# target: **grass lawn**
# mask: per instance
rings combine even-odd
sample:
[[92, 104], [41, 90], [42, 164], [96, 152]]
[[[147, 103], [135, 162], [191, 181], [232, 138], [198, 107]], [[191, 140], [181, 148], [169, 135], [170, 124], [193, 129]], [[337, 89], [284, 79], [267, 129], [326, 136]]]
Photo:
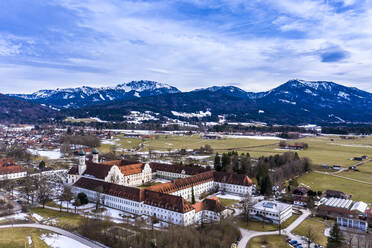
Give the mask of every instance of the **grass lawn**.
[[45, 242], [40, 239], [40, 235], [45, 233], [49, 233], [47, 231], [31, 228], [10, 228], [8, 229], [1, 229], [0, 232], [0, 248], [21, 248], [25, 247], [25, 244], [29, 245], [29, 241], [28, 237], [31, 237], [32, 241], [32, 247], [35, 248], [47, 248], [49, 247]]
[[[265, 223], [257, 221], [250, 219], [250, 220], [247, 224], [242, 218], [238, 218], [237, 220], [239, 226], [248, 230], [261, 231], [277, 231], [279, 226], [271, 223]], [[299, 217], [299, 215], [293, 214], [292, 216], [283, 223], [281, 225], [281, 229], [285, 229]]]
[[328, 227], [325, 223], [320, 223], [325, 221], [321, 218], [313, 217], [315, 218], [308, 218], [299, 225], [293, 232], [293, 233], [298, 235], [305, 236], [308, 231], [308, 229], [310, 226], [313, 233], [314, 233], [316, 237], [314, 241], [324, 247], [326, 247], [327, 242], [327, 238], [324, 235], [324, 230]]
[[230, 199], [222, 198], [218, 198], [222, 204], [226, 207], [229, 207], [238, 202], [239, 202], [238, 200]]
[[138, 186], [140, 188], [145, 188], [156, 185], [163, 184], [160, 182], [153, 182], [149, 184], [146, 184]]
[[323, 174], [312, 172], [305, 175], [299, 178], [298, 177], [298, 182], [310, 186], [312, 190], [319, 191], [317, 190], [324, 191], [328, 189], [331, 190], [336, 190], [344, 192], [352, 195], [352, 199], [356, 201], [364, 201], [368, 203], [372, 203], [372, 197], [371, 199], [372, 191], [372, 186], [370, 185], [348, 180], [341, 178]]
[[340, 173], [339, 175], [342, 176], [355, 179], [358, 180], [360, 180], [372, 183], [372, 162], [369, 162], [362, 165], [357, 167], [357, 168], [359, 171], [360, 172], [354, 171], [349, 171]]
[[261, 236], [253, 238], [249, 243], [248, 242], [247, 248], [286, 248], [290, 247], [286, 242], [286, 236], [272, 235], [268, 235], [266, 236]]
[[76, 214], [57, 211], [48, 209], [38, 208], [35, 208], [31, 209], [33, 213], [35, 213], [41, 216], [46, 219], [48, 218], [50, 219], [54, 219], [57, 221], [56, 225], [60, 227], [68, 230], [72, 230], [76, 229], [79, 225], [80, 221], [84, 218], [81, 216]]

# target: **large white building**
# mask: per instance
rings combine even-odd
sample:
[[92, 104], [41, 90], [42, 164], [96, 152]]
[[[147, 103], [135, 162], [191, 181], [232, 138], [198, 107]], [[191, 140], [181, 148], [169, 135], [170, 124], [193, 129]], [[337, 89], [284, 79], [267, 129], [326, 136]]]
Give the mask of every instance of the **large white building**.
[[279, 202], [275, 201], [269, 201], [265, 200], [255, 204], [250, 210], [250, 215], [254, 218], [258, 219], [259, 220], [268, 220], [276, 224], [282, 223], [292, 216], [292, 205]]
[[[146, 163], [130, 162], [123, 160], [104, 162], [99, 163], [97, 158], [90, 161], [86, 161], [84, 153], [80, 153], [80, 161], [78, 167], [71, 168], [68, 174], [67, 183], [73, 184], [73, 191], [77, 194], [82, 191], [87, 195], [89, 200], [96, 201], [98, 195], [96, 192], [99, 187], [103, 190], [101, 199], [103, 204], [109, 207], [117, 209], [138, 215], [145, 215], [158, 218], [160, 220], [180, 225], [188, 225], [205, 221], [218, 221], [223, 212], [221, 205], [216, 198], [206, 199], [193, 205], [189, 204], [192, 200], [192, 194], [197, 201], [201, 194], [221, 189], [225, 192], [241, 195], [243, 196], [251, 194], [252, 188], [252, 181], [249, 176], [212, 171], [208, 171], [204, 168], [156, 163]], [[137, 188], [133, 186], [142, 185], [155, 179], [157, 177], [169, 179], [173, 181], [145, 188]]]

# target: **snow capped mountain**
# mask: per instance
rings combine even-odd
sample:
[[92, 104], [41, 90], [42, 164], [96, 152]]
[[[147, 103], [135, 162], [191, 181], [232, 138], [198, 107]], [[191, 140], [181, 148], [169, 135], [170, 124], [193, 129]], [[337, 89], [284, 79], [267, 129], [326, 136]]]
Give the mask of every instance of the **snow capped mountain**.
[[166, 84], [150, 81], [131, 81], [131, 82], [120, 84], [114, 87], [107, 87], [95, 88], [86, 86], [75, 88], [68, 88], [52, 90], [41, 90], [31, 94], [18, 94], [8, 95], [11, 96], [21, 98], [34, 102], [46, 105], [47, 106], [61, 109], [72, 108], [78, 108], [83, 106], [117, 100], [138, 98], [143, 97], [164, 94], [180, 93], [180, 91], [176, 88]]
[[337, 123], [351, 122], [355, 123], [372, 122], [372, 94], [352, 87], [348, 87], [331, 82], [323, 81], [308, 81], [295, 79], [287, 82], [269, 91], [256, 93], [252, 92], [247, 92], [235, 86], [216, 86], [194, 90], [190, 92], [181, 92], [176, 88], [169, 85], [150, 81], [134, 81], [118, 85], [114, 87], [105, 87], [99, 88], [85, 87], [49, 90], [43, 90], [27, 95], [11, 95], [19, 98], [38, 103], [53, 110], [59, 109], [61, 114], [80, 117], [96, 117], [106, 121], [124, 121], [123, 116], [128, 115], [129, 111], [137, 111], [141, 112], [150, 111], [159, 113], [158, 118], [166, 117], [181, 120], [185, 119], [217, 121], [220, 116], [225, 116], [228, 121], [250, 122], [255, 121], [266, 122], [272, 124]]

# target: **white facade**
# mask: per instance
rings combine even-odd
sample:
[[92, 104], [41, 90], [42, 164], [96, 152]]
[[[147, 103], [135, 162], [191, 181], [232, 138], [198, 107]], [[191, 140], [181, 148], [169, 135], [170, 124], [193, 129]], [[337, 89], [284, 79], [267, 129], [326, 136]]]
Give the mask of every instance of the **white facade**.
[[274, 201], [263, 201], [256, 203], [250, 210], [250, 215], [254, 218], [261, 220], [269, 220], [277, 224], [282, 223], [292, 216], [292, 205]]
[[17, 179], [21, 178], [26, 177], [27, 173], [26, 171], [22, 171], [24, 172], [20, 172], [5, 174], [1, 174], [0, 177], [0, 181], [6, 180]]
[[[166, 222], [184, 226], [189, 225], [195, 223], [195, 209], [185, 213], [181, 213], [145, 204], [144, 202], [139, 202], [126, 199], [118, 197], [105, 194], [101, 193], [101, 198], [102, 204], [108, 207], [117, 209], [137, 215], [145, 215], [151, 217], [155, 217], [160, 220]], [[76, 195], [81, 192], [85, 193], [90, 201], [96, 201], [97, 197], [97, 193], [94, 191], [81, 188], [73, 187], [72, 190]]]

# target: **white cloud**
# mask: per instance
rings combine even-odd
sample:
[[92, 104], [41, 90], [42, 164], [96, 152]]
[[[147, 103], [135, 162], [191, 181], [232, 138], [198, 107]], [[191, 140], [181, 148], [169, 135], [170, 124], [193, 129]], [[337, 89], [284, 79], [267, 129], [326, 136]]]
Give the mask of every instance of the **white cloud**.
[[[63, 0], [62, 6], [77, 14], [79, 18], [77, 25], [82, 28], [93, 31], [104, 38], [68, 41], [72, 36], [66, 35], [68, 42], [55, 45], [69, 51], [78, 51], [86, 56], [66, 56], [60, 65], [55, 61], [37, 61], [56, 64], [55, 68], [51, 67], [34, 69], [32, 65], [3, 63], [0, 67], [0, 76], [13, 83], [1, 84], [0, 91], [31, 91], [42, 88], [69, 87], [83, 84], [103, 86], [138, 79], [147, 79], [173, 83], [176, 87], [185, 90], [230, 82], [239, 82], [241, 87], [247, 90], [261, 91], [269, 89], [291, 78], [301, 78], [313, 80], [333, 80], [360, 87], [367, 90], [372, 90], [371, 77], [368, 73], [371, 66], [372, 36], [372, 14], [369, 10], [357, 11], [353, 9], [336, 12], [331, 5], [319, 0], [309, 1], [282, 0], [258, 1], [214, 1], [182, 0], [204, 8], [216, 9], [222, 6], [229, 6], [232, 17], [225, 12], [219, 16], [211, 16], [211, 20], [201, 20], [181, 15], [165, 1], [152, 2], [134, 1], [101, 1], [95, 0], [81, 1]], [[276, 28], [284, 32], [301, 31], [304, 37], [296, 38], [277, 35], [258, 35], [250, 32], [260, 32], [258, 24], [267, 17], [261, 13], [256, 23], [244, 19], [256, 5], [276, 17], [273, 22], [262, 26], [271, 25], [269, 32], [276, 32]], [[326, 44], [330, 44], [351, 54], [347, 59], [331, 64], [322, 63], [317, 52], [324, 48]], [[0, 38], [0, 55], [9, 55], [21, 52], [22, 47], [15, 47], [9, 50], [9, 44], [2, 45]], [[234, 11], [241, 11], [240, 6], [246, 7], [246, 14], [234, 19]], [[237, 34], [225, 31], [240, 26]], [[342, 5], [349, 6], [356, 3], [344, 0]], [[88, 70], [71, 70], [80, 66], [88, 67]], [[220, 20], [217, 25], [213, 20]], [[16, 89], [15, 84], [21, 85]], [[61, 1], [54, 1], [59, 5]], [[61, 30], [61, 26], [54, 29]], [[94, 68], [101, 69], [95, 72]]]

